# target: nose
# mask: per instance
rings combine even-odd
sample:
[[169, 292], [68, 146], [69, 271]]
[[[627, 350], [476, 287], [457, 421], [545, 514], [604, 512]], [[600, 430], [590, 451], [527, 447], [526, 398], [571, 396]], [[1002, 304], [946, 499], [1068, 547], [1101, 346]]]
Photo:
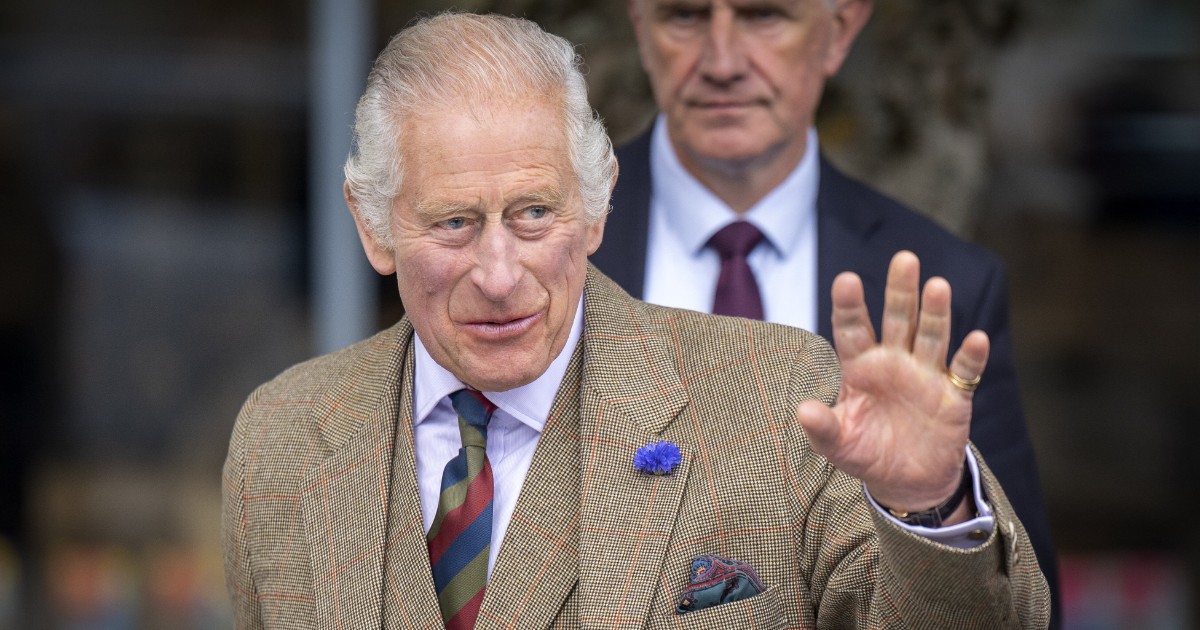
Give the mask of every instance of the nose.
[[477, 261], [472, 273], [472, 281], [487, 299], [494, 302], [503, 302], [513, 295], [521, 280], [523, 268], [520, 263], [518, 239], [504, 226], [503, 222], [487, 222], [481, 231], [477, 245]]
[[714, 8], [710, 19], [708, 39], [701, 57], [700, 70], [705, 80], [717, 85], [727, 85], [737, 81], [745, 75], [745, 60], [742, 48], [741, 35], [737, 29], [734, 12], [726, 8]]

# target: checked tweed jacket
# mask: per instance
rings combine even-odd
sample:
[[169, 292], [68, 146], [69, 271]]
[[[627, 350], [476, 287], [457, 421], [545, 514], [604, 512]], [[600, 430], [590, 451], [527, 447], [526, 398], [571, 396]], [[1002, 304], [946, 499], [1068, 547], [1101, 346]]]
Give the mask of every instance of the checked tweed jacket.
[[[817, 333], [831, 341], [831, 287], [836, 274], [852, 270], [861, 277], [875, 329], [880, 330], [887, 271], [892, 256], [901, 249], [911, 250], [920, 258], [922, 283], [934, 275], [946, 278], [952, 286], [951, 356], [970, 330], [981, 329], [989, 335], [991, 346], [986, 376], [974, 396], [970, 440], [984, 455], [1026, 528], [1053, 595], [1058, 581], [1054, 542], [1039, 480], [1037, 462], [1021, 403], [1008, 310], [1007, 282], [1004, 267], [994, 255], [955, 236], [917, 212], [846, 176], [821, 156], [816, 200], [817, 226]], [[589, 260], [637, 299], [643, 296], [646, 269], [652, 189], [650, 153], [651, 131], [615, 150], [622, 171], [610, 200], [615, 210], [608, 215], [604, 242]]]
[[[1026, 534], [989, 471], [983, 480], [996, 514], [997, 529], [985, 544], [969, 552], [942, 548], [893, 526], [870, 509], [857, 482], [811, 451], [794, 411], [801, 399], [835, 400], [841, 378], [835, 354], [819, 336], [776, 325], [653, 306], [634, 300], [592, 267], [585, 285], [584, 330], [538, 446], [486, 591], [477, 628], [811, 628], [818, 627], [1041, 628], [1048, 622], [1048, 594]], [[253, 393], [238, 416], [225, 466], [223, 532], [227, 579], [241, 628], [440, 628], [441, 623], [425, 545], [413, 456], [411, 324], [406, 320], [350, 348], [295, 366]], [[686, 584], [692, 555], [712, 552], [752, 564], [768, 590], [753, 598], [679, 616], [673, 610]], [[635, 449], [659, 438], [679, 444], [684, 460], [669, 476], [636, 473], [631, 463]]]

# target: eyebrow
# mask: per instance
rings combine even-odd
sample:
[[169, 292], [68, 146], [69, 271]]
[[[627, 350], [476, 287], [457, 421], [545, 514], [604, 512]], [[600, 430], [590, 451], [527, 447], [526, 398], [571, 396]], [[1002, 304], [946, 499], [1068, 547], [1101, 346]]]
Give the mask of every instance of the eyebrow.
[[[429, 200], [423, 200], [414, 204], [413, 209], [418, 216], [429, 218], [435, 218], [453, 215], [472, 213], [479, 211], [479, 205], [475, 203], [458, 203], [449, 201]], [[543, 190], [537, 190], [524, 193], [506, 202], [506, 208], [516, 205], [537, 204], [544, 204], [558, 207], [564, 204], [566, 197], [561, 190], [554, 188], [548, 188]]]
[[521, 195], [514, 199], [508, 205], [533, 203], [560, 206], [565, 203], [565, 196], [561, 190], [556, 188], [548, 188], [550, 189], [532, 191]]
[[413, 209], [417, 216], [429, 219], [472, 212], [477, 208], [477, 204], [463, 203], [457, 203], [429, 200], [423, 200], [414, 204]]

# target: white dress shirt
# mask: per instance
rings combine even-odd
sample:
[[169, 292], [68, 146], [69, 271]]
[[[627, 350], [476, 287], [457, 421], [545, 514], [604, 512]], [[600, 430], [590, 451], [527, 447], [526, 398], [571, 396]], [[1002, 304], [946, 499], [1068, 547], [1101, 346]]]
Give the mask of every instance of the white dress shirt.
[[[704, 245], [716, 232], [739, 216], [682, 167], [666, 133], [666, 122], [660, 117], [652, 133], [650, 157], [653, 194], [650, 207], [645, 285], [645, 301], [711, 313], [720, 266], [719, 254]], [[793, 172], [775, 189], [741, 216], [760, 230], [765, 237], [746, 258], [758, 282], [766, 320], [815, 331], [817, 316], [817, 256], [816, 203], [819, 175], [817, 136], [810, 128], [805, 156]]]
[[[482, 392], [497, 408], [489, 421], [487, 431], [487, 455], [493, 471], [494, 488], [492, 532], [488, 561], [488, 576], [492, 569], [551, 407], [582, 332], [582, 296], [574, 315], [568, 340], [560, 353], [541, 377], [527, 385], [503, 392]], [[448, 395], [466, 386], [454, 375], [434, 361], [418, 336], [414, 335], [415, 352], [414, 405], [414, 435], [417, 476], [425, 531], [429, 531], [437, 512], [443, 469], [462, 447], [457, 417]]]
[[[644, 291], [647, 302], [711, 313], [720, 267], [719, 254], [705, 246], [710, 237], [739, 216], [682, 166], [670, 142], [665, 119], [661, 113], [651, 134], [650, 155], [651, 197]], [[741, 216], [766, 235], [747, 258], [759, 287], [766, 321], [817, 331], [817, 290], [829, 291], [831, 287], [817, 287], [817, 219], [816, 204], [819, 181], [819, 147], [815, 129], [809, 128], [804, 157], [788, 177]], [[885, 511], [868, 495], [870, 501], [887, 519], [919, 535], [957, 548], [970, 548], [983, 544], [975, 531], [991, 532], [995, 521], [980, 487], [977, 462], [968, 448], [967, 459], [974, 478], [974, 496], [978, 517], [954, 526], [935, 529], [905, 525]]]

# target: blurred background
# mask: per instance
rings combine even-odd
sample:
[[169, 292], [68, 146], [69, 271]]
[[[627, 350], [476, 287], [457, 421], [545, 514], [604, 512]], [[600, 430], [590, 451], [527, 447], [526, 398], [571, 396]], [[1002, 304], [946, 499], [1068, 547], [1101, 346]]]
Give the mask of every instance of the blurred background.
[[[218, 0], [203, 3], [45, 1], [0, 3], [0, 464], [0, 628], [229, 628], [219, 542], [220, 471], [235, 413], [252, 388], [297, 361], [355, 340], [394, 321], [402, 311], [390, 280], [375, 278], [364, 260], [339, 193], [351, 112], [372, 58], [389, 36], [419, 14], [448, 7], [446, 2]], [[819, 122], [823, 147], [836, 164], [998, 253], [1010, 271], [1019, 371], [1062, 567], [1065, 621], [1071, 629], [1200, 628], [1200, 541], [1193, 461], [1200, 443], [1200, 4], [1193, 0], [880, 0], [844, 71], [828, 89]], [[565, 0], [466, 1], [456, 7], [526, 16], [577, 43], [588, 64], [593, 99], [618, 143], [642, 130], [655, 113], [620, 1], [593, 3]]]

